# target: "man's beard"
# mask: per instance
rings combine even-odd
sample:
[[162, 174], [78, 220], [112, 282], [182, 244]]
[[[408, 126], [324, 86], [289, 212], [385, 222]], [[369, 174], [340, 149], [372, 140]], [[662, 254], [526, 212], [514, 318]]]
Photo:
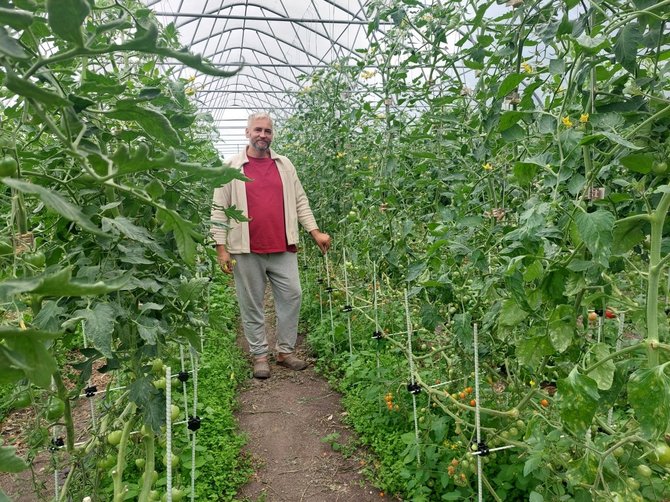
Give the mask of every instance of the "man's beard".
[[252, 147], [257, 150], [263, 152], [268, 151], [270, 148], [270, 142], [268, 141], [262, 141], [266, 144], [262, 146], [260, 146], [258, 141], [252, 141]]

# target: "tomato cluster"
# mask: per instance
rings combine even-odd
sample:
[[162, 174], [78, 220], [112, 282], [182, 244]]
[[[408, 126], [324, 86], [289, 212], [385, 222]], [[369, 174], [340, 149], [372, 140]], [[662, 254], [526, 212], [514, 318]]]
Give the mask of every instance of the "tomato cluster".
[[384, 397], [387, 407], [389, 411], [396, 411], [400, 410], [398, 404], [395, 404], [393, 400], [393, 394], [389, 391]]

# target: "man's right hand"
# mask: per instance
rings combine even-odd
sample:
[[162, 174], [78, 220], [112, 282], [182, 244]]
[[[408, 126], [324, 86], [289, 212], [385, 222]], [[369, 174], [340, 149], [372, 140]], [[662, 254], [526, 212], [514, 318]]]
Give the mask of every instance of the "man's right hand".
[[227, 252], [223, 246], [217, 245], [217, 254], [218, 262], [220, 266], [222, 271], [227, 274], [232, 274], [233, 270], [234, 262], [231, 257], [230, 253]]

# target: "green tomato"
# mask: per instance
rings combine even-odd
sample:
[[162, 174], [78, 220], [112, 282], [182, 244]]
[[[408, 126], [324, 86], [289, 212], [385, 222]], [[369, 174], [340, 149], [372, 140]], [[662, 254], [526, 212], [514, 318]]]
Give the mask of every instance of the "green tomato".
[[113, 446], [118, 446], [120, 443], [123, 435], [122, 431], [118, 430], [109, 433], [106, 438], [108, 443]]
[[46, 258], [44, 253], [40, 251], [37, 251], [33, 253], [27, 253], [22, 255], [22, 259], [27, 263], [35, 267], [40, 268], [44, 266], [46, 262]]
[[670, 447], [664, 442], [660, 441], [655, 444], [654, 453], [652, 457], [658, 464], [662, 466], [666, 466], [670, 465]]
[[152, 199], [156, 200], [160, 198], [161, 196], [165, 194], [165, 189], [160, 181], [154, 179], [149, 182], [144, 188], [146, 192], [150, 195]]
[[161, 377], [153, 381], [153, 384], [156, 389], [160, 389], [165, 390], [167, 385], [165, 377]]
[[11, 405], [13, 409], [21, 409], [26, 407], [32, 404], [32, 399], [31, 392], [27, 389], [23, 389], [13, 396], [13, 400]]
[[629, 488], [634, 491], [638, 489], [639, 489], [640, 485], [639, 481], [635, 478], [633, 477], [629, 477], [626, 479], [626, 483]]
[[662, 176], [668, 173], [668, 166], [667, 162], [658, 162], [658, 161], [653, 163], [652, 168], [652, 172], [657, 176]]
[[0, 240], [0, 256], [14, 255], [14, 248], [12, 244], [9, 240]]
[[116, 465], [116, 456], [110, 454], [105, 457], [106, 458], [101, 459], [97, 462], [97, 466], [102, 470], [104, 470], [109, 469], [115, 465]]
[[[155, 470], [154, 470], [151, 475], [151, 479], [152, 479], [151, 483], [153, 484], [154, 483], [158, 480], [158, 472]], [[144, 484], [146, 472], [143, 472], [140, 478], [141, 484]]]
[[141, 470], [144, 469], [146, 462], [144, 458], [138, 458], [136, 459], [135, 460], [135, 464], [137, 467], [137, 468]]
[[60, 398], [51, 396], [47, 403], [46, 417], [48, 421], [53, 421], [57, 420], [63, 416], [65, 409], [65, 404]]
[[177, 420], [179, 418], [181, 411], [178, 405], [172, 404], [171, 407], [171, 419], [173, 422]]
[[11, 177], [16, 173], [18, 165], [16, 161], [12, 156], [6, 156], [0, 159], [0, 177]]
[[165, 374], [165, 367], [164, 363], [161, 358], [156, 358], [151, 362], [151, 366], [152, 366], [151, 370], [155, 375], [160, 376]]
[[625, 452], [623, 448], [624, 447], [618, 447], [613, 451], [613, 455], [617, 458], [621, 458], [624, 454]]
[[639, 464], [636, 468], [637, 473], [641, 476], [645, 478], [647, 478], [651, 477], [652, 473], [652, 471], [650, 467], [644, 464]]
[[[171, 467], [174, 469], [178, 466], [180, 462], [180, 458], [176, 455], [173, 453], [171, 456]], [[167, 454], [167, 452], [163, 457], [163, 463], [166, 467], [168, 465]]]
[[149, 493], [149, 500], [154, 501], [158, 501], [160, 500], [160, 496], [159, 492], [155, 490], [151, 490]]

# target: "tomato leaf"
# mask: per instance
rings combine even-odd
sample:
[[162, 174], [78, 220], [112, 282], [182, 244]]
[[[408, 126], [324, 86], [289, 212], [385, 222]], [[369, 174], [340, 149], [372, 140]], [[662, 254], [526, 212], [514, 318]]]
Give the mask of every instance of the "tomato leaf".
[[163, 224], [162, 229], [167, 232], [172, 231], [180, 255], [188, 265], [192, 265], [195, 263], [196, 239], [199, 243], [204, 238], [196, 232], [193, 225], [185, 220], [174, 211], [166, 209], [159, 209], [156, 214], [156, 218]]
[[615, 255], [622, 255], [628, 252], [634, 247], [644, 241], [645, 237], [645, 233], [642, 229], [649, 224], [647, 223], [643, 223], [639, 220], [632, 220], [628, 219], [623, 221], [620, 220], [615, 223], [613, 231], [612, 254]]
[[620, 158], [619, 161], [624, 167], [634, 172], [645, 174], [649, 173], [651, 170], [655, 159], [653, 155], [648, 153], [633, 153]]
[[209, 278], [193, 278], [180, 284], [177, 289], [177, 294], [179, 298], [183, 303], [194, 302], [203, 295], [209, 282]]
[[29, 292], [40, 296], [85, 296], [106, 294], [123, 288], [129, 281], [129, 275], [122, 275], [112, 279], [90, 283], [71, 279], [72, 267], [67, 267], [60, 269], [50, 267], [41, 275], [30, 277], [11, 279], [0, 283], [0, 300], [9, 298], [13, 296]]
[[501, 326], [510, 327], [518, 325], [521, 322], [528, 316], [528, 313], [519, 307], [513, 299], [506, 299], [502, 305], [498, 321]]
[[[611, 388], [616, 368], [613, 360], [608, 360], [589, 373], [588, 375], [596, 381], [599, 390], [608, 390]], [[609, 346], [604, 343], [597, 343], [590, 348], [588, 360], [589, 364], [591, 364], [603, 359], [610, 354]]]
[[154, 432], [159, 432], [161, 427], [165, 424], [165, 397], [162, 391], [159, 391], [152, 385], [149, 377], [144, 376], [132, 382], [129, 386], [129, 400], [136, 403], [141, 410], [144, 418], [144, 423], [150, 426]]
[[149, 345], [156, 345], [159, 334], [163, 334], [167, 331], [161, 326], [160, 320], [147, 316], [140, 316], [137, 320], [137, 325], [138, 333], [143, 340]]
[[517, 343], [516, 353], [519, 363], [530, 368], [535, 368], [539, 364], [543, 357], [554, 353], [554, 349], [547, 335], [539, 335], [524, 339]]
[[636, 419], [640, 425], [640, 430], [643, 436], [649, 439], [658, 437], [664, 433], [670, 421], [670, 378], [664, 373], [665, 364], [647, 369], [641, 368], [634, 372], [630, 377], [627, 388], [629, 401], [634, 411]]
[[107, 117], [123, 121], [131, 121], [135, 122], [152, 138], [168, 145], [178, 145], [180, 141], [179, 135], [172, 126], [167, 118], [155, 107], [148, 105], [141, 107], [133, 103], [125, 102], [123, 103], [118, 103], [116, 108], [105, 113]]
[[69, 202], [56, 192], [44, 187], [20, 180], [11, 178], [2, 178], [0, 181], [9, 186], [21, 192], [34, 194], [38, 196], [45, 205], [68, 220], [74, 222], [82, 228], [92, 233], [99, 235], [105, 235], [80, 209]]
[[611, 253], [611, 248], [613, 240], [613, 231], [615, 220], [614, 215], [608, 211], [602, 210], [598, 210], [592, 213], [580, 212], [575, 216], [575, 221], [579, 235], [593, 256], [593, 261], [604, 267], [608, 266]]
[[81, 309], [74, 312], [73, 319], [79, 319], [83, 320], [82, 329], [87, 339], [90, 340], [94, 348], [98, 350], [102, 355], [108, 358], [113, 358], [112, 335], [115, 328], [117, 315], [111, 305], [104, 303], [98, 303], [91, 309]]
[[635, 74], [637, 66], [637, 50], [642, 40], [642, 34], [638, 22], [633, 22], [625, 24], [616, 36], [616, 40], [614, 46], [614, 50], [615, 60], [619, 63], [631, 74]]
[[[2, 26], [0, 26], [0, 54], [16, 59], [28, 59], [30, 56], [16, 40], [10, 37], [6, 29]], [[5, 10], [0, 8], [0, 11]]]
[[84, 46], [81, 25], [90, 12], [90, 8], [89, 3], [85, 0], [47, 0], [47, 5], [48, 23], [54, 33], [64, 40], [72, 42], [81, 47]]
[[52, 375], [57, 369], [56, 361], [47, 349], [46, 345], [42, 337], [36, 336], [16, 336], [5, 338], [5, 344], [0, 346], [0, 350], [10, 362], [10, 367], [23, 371], [26, 377], [36, 385], [42, 388], [49, 388], [51, 384], [51, 379]]
[[553, 346], [559, 353], [565, 351], [571, 343], [576, 329], [576, 321], [573, 307], [568, 305], [558, 305], [550, 315], [548, 326], [549, 337]]
[[513, 73], [504, 78], [498, 89], [497, 96], [499, 98], [505, 97], [507, 95], [512, 91], [517, 88], [520, 83], [526, 78], [526, 74], [522, 73]]
[[28, 469], [29, 465], [21, 458], [15, 455], [15, 447], [9, 446], [0, 446], [0, 472], [4, 472], [17, 473], [22, 471]]
[[599, 397], [596, 381], [588, 376], [580, 374], [576, 366], [565, 379], [558, 380], [557, 385], [559, 398], [559, 408], [562, 421], [569, 431], [577, 435], [584, 434], [590, 426], [598, 406]]

